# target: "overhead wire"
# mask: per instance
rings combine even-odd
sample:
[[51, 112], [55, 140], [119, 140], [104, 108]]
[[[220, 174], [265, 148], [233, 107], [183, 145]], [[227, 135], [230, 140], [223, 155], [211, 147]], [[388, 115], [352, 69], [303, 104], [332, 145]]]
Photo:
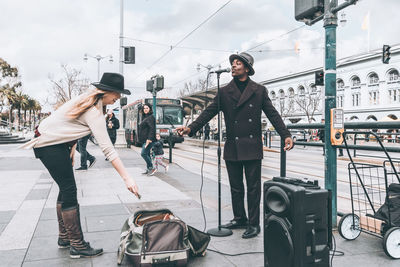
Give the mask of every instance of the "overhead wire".
[[168, 50], [163, 54], [156, 60], [150, 65], [141, 73], [136, 77], [136, 79], [138, 78], [146, 72], [146, 70], [148, 70], [153, 67], [153, 66], [159, 62], [167, 55], [176, 47], [185, 40], [197, 30], [212, 18], [225, 7], [231, 2], [234, 0], [229, 0], [218, 9], [212, 14], [208, 17], [190, 32], [187, 34], [180, 40], [174, 45], [170, 46], [170, 49]]

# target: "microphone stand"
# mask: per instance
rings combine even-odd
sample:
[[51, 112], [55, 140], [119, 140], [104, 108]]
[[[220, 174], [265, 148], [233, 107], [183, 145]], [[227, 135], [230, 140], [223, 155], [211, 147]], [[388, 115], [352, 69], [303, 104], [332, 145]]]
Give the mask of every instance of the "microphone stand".
[[233, 234], [232, 230], [226, 228], [222, 228], [221, 225], [221, 149], [220, 144], [221, 132], [220, 101], [220, 72], [217, 72], [217, 94], [218, 98], [217, 98], [218, 120], [218, 147], [217, 151], [218, 155], [218, 226], [219, 227], [210, 229], [206, 232], [212, 236], [223, 237], [228, 236]]

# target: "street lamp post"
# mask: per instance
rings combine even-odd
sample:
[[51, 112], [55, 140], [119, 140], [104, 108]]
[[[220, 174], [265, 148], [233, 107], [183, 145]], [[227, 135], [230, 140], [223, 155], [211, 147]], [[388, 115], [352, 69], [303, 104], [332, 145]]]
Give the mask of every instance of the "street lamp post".
[[109, 58], [109, 62], [112, 63], [114, 61], [112, 55], [104, 56], [99, 55], [93, 56], [92, 56], [87, 53], [85, 53], [83, 58], [86, 63], [89, 57], [92, 58], [96, 59], [98, 63], [98, 79], [97, 79], [99, 82], [100, 78], [100, 61], [103, 59]]

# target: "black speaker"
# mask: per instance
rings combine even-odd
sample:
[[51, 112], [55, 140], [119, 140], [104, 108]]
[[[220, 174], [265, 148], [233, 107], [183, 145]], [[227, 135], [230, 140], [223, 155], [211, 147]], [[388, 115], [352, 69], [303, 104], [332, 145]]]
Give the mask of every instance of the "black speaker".
[[311, 182], [307, 182], [299, 179], [274, 177], [273, 180], [265, 182], [263, 190], [264, 194], [264, 267], [329, 267], [329, 252], [331, 245], [332, 232], [331, 219], [331, 201], [330, 192], [319, 187], [317, 181]]

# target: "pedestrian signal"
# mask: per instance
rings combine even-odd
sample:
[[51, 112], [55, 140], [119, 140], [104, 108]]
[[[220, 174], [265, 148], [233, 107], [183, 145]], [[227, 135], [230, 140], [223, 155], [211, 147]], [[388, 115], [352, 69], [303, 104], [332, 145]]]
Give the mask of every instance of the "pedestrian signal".
[[382, 62], [385, 64], [389, 64], [389, 61], [391, 57], [391, 53], [390, 51], [391, 47], [388, 45], [383, 45], [382, 58]]
[[322, 86], [324, 85], [324, 71], [320, 70], [322, 71], [316, 71], [315, 74], [315, 85], [319, 85]]

